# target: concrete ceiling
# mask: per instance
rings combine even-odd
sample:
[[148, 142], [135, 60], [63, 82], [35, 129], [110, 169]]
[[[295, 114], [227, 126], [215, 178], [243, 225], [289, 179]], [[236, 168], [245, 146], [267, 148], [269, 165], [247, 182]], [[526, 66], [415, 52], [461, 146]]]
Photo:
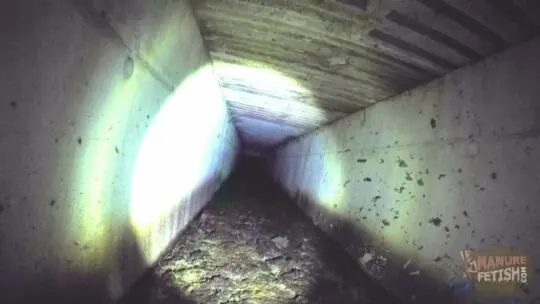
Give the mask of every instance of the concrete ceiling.
[[202, 33], [236, 126], [245, 145], [254, 150], [267, 148], [307, 132], [329, 122], [436, 78], [462, 66], [478, 61], [487, 56], [530, 39], [540, 32], [540, 0], [344, 0], [340, 1], [330, 0], [200, 0], [192, 2]]

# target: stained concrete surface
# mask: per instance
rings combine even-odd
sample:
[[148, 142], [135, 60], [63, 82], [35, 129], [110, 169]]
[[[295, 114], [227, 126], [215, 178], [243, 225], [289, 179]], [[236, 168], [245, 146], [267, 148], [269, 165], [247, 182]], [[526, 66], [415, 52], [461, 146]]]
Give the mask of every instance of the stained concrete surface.
[[[168, 244], [210, 198], [232, 168], [238, 145], [235, 130], [230, 122], [217, 80], [214, 76], [196, 22], [186, 1], [170, 1], [168, 6], [146, 1], [43, 1], [21, 0], [2, 2], [0, 13], [0, 91], [0, 246], [0, 304], [36, 303], [35, 299], [49, 303], [113, 303], [132, 285]], [[136, 28], [142, 40], [140, 50], [136, 47], [128, 29]], [[168, 186], [166, 180], [181, 179], [185, 182]], [[150, 49], [146, 37], [158, 38]], [[183, 194], [179, 186], [194, 191]], [[98, 7], [97, 2], [115, 7]], [[177, 140], [160, 140], [169, 137]]]
[[309, 132], [317, 127], [423, 84], [456, 69], [476, 62], [485, 57], [526, 41], [540, 33], [540, 8], [538, 1], [508, 0], [423, 0], [419, 1], [399, 0], [331, 0], [319, 1], [191, 0], [195, 15], [235, 123], [243, 140], [250, 148], [264, 150], [289, 139]]
[[177, 240], [170, 250], [156, 265], [119, 303], [124, 304], [149, 303], [399, 303], [392, 295], [368, 278], [351, 258], [318, 230], [304, 214], [291, 202], [287, 199], [283, 192], [268, 180], [261, 164], [254, 159], [244, 159], [236, 171], [217, 193], [208, 206]]
[[[539, 272], [540, 249], [538, 245], [540, 177], [540, 109], [538, 105], [540, 69], [540, 37], [478, 63], [451, 73], [435, 81], [387, 100], [288, 143], [277, 150], [271, 165], [276, 180], [321, 229], [329, 234], [347, 250], [356, 237], [343, 238], [342, 226], [351, 231], [359, 232], [364, 246], [348, 250], [355, 258], [366, 261], [364, 265], [381, 283], [406, 298], [422, 303], [464, 303], [463, 298], [450, 298], [452, 282], [463, 275], [463, 262], [460, 251], [465, 249], [484, 252], [495, 246], [504, 246], [510, 250], [530, 256], [529, 271]], [[529, 279], [528, 286], [521, 285], [513, 292], [495, 296], [489, 293], [471, 292], [464, 297], [476, 303], [537, 303], [540, 298], [540, 280]]]

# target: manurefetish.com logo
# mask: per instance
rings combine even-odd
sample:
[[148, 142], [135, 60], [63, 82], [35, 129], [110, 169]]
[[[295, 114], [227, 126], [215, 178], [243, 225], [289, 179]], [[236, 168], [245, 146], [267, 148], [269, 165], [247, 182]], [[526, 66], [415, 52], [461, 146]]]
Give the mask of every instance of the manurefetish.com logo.
[[483, 293], [494, 294], [521, 292], [528, 286], [531, 279], [532, 271], [532, 264], [528, 256], [514, 251], [509, 248], [501, 246], [493, 246], [484, 251], [477, 251], [467, 250], [461, 251], [461, 256], [464, 262], [464, 277], [474, 282], [474, 291]]

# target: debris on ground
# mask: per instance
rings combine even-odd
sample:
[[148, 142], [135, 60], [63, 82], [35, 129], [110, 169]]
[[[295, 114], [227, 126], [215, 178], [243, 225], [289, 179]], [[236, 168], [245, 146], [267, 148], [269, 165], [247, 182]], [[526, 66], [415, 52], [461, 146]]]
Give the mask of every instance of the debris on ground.
[[[120, 303], [125, 304], [148, 303], [256, 303], [266, 304], [295, 303], [375, 303], [379, 304], [394, 303], [390, 295], [364, 275], [359, 266], [343, 251], [326, 238], [279, 189], [269, 183], [250, 184], [238, 177], [232, 177], [218, 192], [206, 209], [182, 234], [171, 251], [158, 263], [155, 269], [138, 283]], [[361, 262], [365, 263], [373, 257], [365, 256]]]

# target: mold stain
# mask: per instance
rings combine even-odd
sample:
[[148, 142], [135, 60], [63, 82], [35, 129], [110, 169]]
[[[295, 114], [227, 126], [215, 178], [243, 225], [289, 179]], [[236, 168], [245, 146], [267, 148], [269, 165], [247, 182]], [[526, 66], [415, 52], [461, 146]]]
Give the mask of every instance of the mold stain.
[[428, 222], [433, 225], [439, 227], [442, 222], [442, 221], [439, 217], [435, 217], [435, 218], [430, 219]]
[[398, 159], [398, 163], [399, 167], [404, 168], [408, 167], [407, 163], [402, 159]]

